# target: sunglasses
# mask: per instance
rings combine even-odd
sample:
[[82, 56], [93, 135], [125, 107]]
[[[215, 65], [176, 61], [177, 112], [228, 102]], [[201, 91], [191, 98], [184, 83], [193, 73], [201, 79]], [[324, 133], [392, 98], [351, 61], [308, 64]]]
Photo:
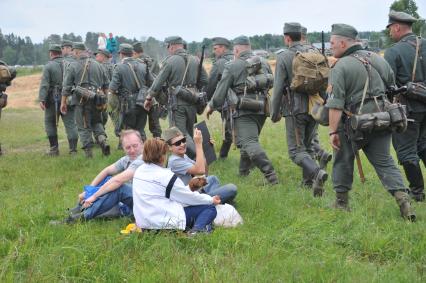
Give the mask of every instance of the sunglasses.
[[183, 138], [173, 143], [170, 143], [170, 145], [179, 146], [183, 143], [186, 143], [186, 138]]

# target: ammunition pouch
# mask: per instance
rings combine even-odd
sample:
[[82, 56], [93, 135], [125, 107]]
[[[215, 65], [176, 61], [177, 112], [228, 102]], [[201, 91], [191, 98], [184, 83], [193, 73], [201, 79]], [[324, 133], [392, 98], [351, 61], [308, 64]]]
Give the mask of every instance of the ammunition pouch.
[[201, 114], [203, 113], [206, 106], [207, 106], [208, 100], [207, 96], [205, 92], [198, 92], [196, 88], [180, 86], [176, 86], [172, 91], [172, 97], [173, 95], [180, 98], [186, 102], [195, 105], [197, 109], [197, 113]]
[[246, 83], [247, 89], [249, 91], [257, 91], [268, 90], [273, 87], [274, 78], [272, 74], [264, 74], [262, 73], [260, 74], [248, 76], [246, 79]]
[[407, 124], [407, 120], [406, 113], [404, 108], [401, 104], [397, 103], [390, 104], [390, 103], [385, 106], [385, 111], [358, 115], [354, 115], [349, 118], [351, 127], [355, 131], [367, 132], [378, 131], [382, 131], [386, 130], [395, 131], [400, 133], [406, 130]]
[[426, 86], [421, 83], [409, 82], [407, 85], [407, 91], [403, 94], [406, 98], [420, 101], [424, 103], [426, 103]]
[[0, 93], [0, 109], [1, 109], [7, 106], [7, 99], [8, 97], [6, 93]]
[[136, 95], [136, 105], [143, 106], [144, 106], [145, 98], [146, 100], [147, 92], [148, 90], [146, 86], [142, 86], [139, 90], [137, 94]]

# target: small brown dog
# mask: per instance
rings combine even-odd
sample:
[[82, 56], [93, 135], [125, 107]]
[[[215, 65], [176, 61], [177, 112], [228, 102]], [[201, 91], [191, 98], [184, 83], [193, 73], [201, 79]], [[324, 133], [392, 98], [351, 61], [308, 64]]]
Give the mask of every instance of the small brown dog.
[[202, 176], [196, 176], [191, 179], [188, 185], [192, 192], [197, 191], [204, 187], [206, 184], [207, 186], [207, 180], [205, 175], [200, 175]]

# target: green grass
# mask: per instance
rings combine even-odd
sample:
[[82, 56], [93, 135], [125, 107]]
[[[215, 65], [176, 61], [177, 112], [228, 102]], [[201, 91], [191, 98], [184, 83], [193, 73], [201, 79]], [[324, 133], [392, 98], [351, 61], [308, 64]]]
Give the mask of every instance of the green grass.
[[[48, 144], [43, 128], [42, 112], [38, 110], [13, 110], [5, 108], [0, 123], [0, 136], [5, 155], [0, 158], [0, 282], [124, 282], [191, 282], [426, 282], [426, 254], [425, 203], [416, 204], [418, 223], [409, 223], [402, 220], [395, 202], [383, 188], [373, 170], [363, 156], [363, 161], [367, 182], [362, 185], [356, 176], [351, 196], [351, 212], [336, 211], [329, 206], [335, 201], [331, 184], [327, 183], [325, 197], [315, 200], [309, 191], [298, 189], [302, 171], [289, 160], [286, 150], [283, 121], [277, 124], [267, 122], [260, 138], [279, 175], [280, 185], [272, 187], [263, 185], [263, 176], [257, 169], [245, 178], [237, 177], [239, 157], [238, 150], [232, 150], [228, 160], [215, 162], [210, 169], [211, 173], [219, 176], [223, 182], [232, 182], [238, 185], [237, 208], [245, 221], [244, 225], [234, 229], [217, 228], [212, 235], [188, 239], [182, 235], [169, 233], [120, 235], [119, 231], [129, 223], [130, 219], [121, 219], [55, 226], [48, 225], [50, 220], [64, 218], [66, 208], [74, 205], [83, 185], [89, 183], [97, 172], [120, 157], [123, 152], [115, 151], [106, 159], [97, 148], [94, 160], [86, 160], [81, 149], [77, 157], [68, 157], [66, 139], [62, 125], [60, 125], [60, 158], [50, 158], [43, 156]], [[219, 148], [220, 144], [220, 128], [216, 113], [213, 121], [207, 122]], [[113, 149], [118, 142], [112, 134], [112, 127], [108, 123], [108, 131]], [[320, 133], [323, 143], [328, 149], [327, 130], [323, 128]]]
[[37, 74], [42, 72], [43, 68], [42, 66], [36, 66], [32, 67], [18, 67], [17, 70], [17, 77], [25, 76], [30, 75]]

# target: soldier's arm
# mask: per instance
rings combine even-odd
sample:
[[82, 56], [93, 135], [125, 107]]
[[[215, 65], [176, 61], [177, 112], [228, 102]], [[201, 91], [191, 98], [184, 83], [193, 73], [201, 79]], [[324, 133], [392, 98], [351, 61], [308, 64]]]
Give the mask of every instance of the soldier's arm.
[[148, 92], [148, 97], [153, 97], [157, 96], [159, 92], [160, 92], [162, 87], [165, 83], [169, 77], [171, 72], [171, 68], [170, 64], [166, 61], [163, 66], [158, 75], [153, 82]]
[[112, 78], [109, 85], [109, 90], [110, 88], [111, 93], [116, 94], [117, 94], [119, 87], [120, 89], [121, 83], [121, 78], [118, 65], [116, 66], [113, 71]]
[[42, 77], [39, 90], [39, 101], [41, 102], [45, 102], [47, 101], [50, 84], [50, 77], [49, 66], [47, 63], [43, 69]]
[[397, 73], [397, 71], [398, 57], [395, 51], [391, 48], [385, 51], [384, 58], [390, 66], [395, 76]]
[[212, 68], [210, 72], [209, 80], [208, 85], [206, 90], [207, 96], [209, 100], [212, 98], [214, 92], [219, 81], [219, 75], [220, 77], [218, 65], [219, 62], [215, 62], [217, 63], [213, 64]]
[[232, 85], [234, 78], [232, 74], [232, 72], [230, 68], [230, 65], [227, 65], [224, 71], [221, 79], [218, 84], [216, 89], [211, 100], [210, 100], [208, 104], [211, 109], [220, 109], [224, 103], [228, 92], [228, 90]]
[[103, 82], [102, 85], [102, 89], [105, 95], [107, 93], [109, 86], [110, 81], [109, 80], [108, 74], [106, 68], [103, 68], [100, 64], [100, 69], [102, 73], [102, 78]]
[[207, 86], [209, 81], [207, 72], [206, 71], [204, 67], [205, 66], [202, 66], [201, 71], [200, 81], [200, 85], [203, 87], [206, 87]]
[[271, 110], [271, 119], [274, 123], [280, 120], [282, 115], [281, 111], [282, 103], [282, 98], [284, 94], [286, 85], [286, 81], [287, 76], [284, 61], [283, 56], [277, 56], [276, 66], [274, 80], [273, 94], [272, 95], [270, 108]]
[[72, 88], [74, 83], [75, 75], [75, 70], [72, 65], [69, 65], [66, 69], [64, 77], [63, 84], [62, 92], [60, 109], [61, 113], [66, 114], [67, 112], [67, 108], [66, 101], [67, 97], [72, 95]]

